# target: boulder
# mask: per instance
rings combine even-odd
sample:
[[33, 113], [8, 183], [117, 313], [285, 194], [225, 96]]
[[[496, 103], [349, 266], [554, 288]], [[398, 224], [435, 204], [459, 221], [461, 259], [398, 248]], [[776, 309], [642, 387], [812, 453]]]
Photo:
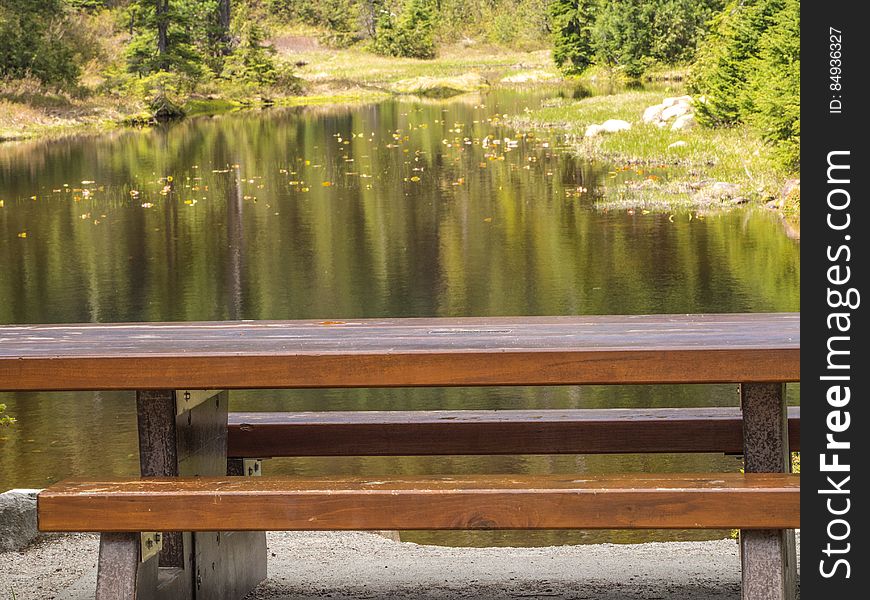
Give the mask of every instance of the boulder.
[[698, 125], [693, 113], [689, 113], [680, 116], [676, 118], [674, 122], [671, 126], [671, 131], [678, 131], [682, 130], [691, 129]]
[[690, 112], [691, 108], [688, 103], [678, 103], [664, 109], [661, 114], [660, 119], [667, 121], [673, 118], [679, 117]]
[[643, 114], [642, 119], [643, 123], [653, 123], [659, 120], [662, 112], [667, 108], [664, 104], [658, 104], [646, 108]]
[[685, 94], [684, 96], [665, 98], [661, 104], [666, 108], [671, 107], [680, 104], [685, 104], [687, 105], [691, 103], [691, 97]]
[[627, 121], [616, 119], [610, 119], [601, 124], [603, 131], [609, 133], [613, 133], [617, 132], [631, 129], [631, 124]]
[[0, 552], [17, 551], [26, 546], [36, 538], [38, 534], [37, 528], [36, 495], [39, 490], [13, 489], [0, 495]]
[[600, 125], [596, 124], [591, 124], [585, 129], [584, 137], [590, 138], [595, 137], [604, 132], [604, 128]]

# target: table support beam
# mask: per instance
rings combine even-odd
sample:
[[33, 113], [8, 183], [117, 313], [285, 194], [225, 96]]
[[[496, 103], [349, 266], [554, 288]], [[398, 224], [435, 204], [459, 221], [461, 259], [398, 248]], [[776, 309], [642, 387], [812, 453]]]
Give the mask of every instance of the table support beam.
[[[791, 465], [788, 441], [788, 425], [785, 398], [785, 385], [781, 383], [746, 383], [740, 385], [740, 396], [744, 419], [744, 468], [747, 473], [767, 473], [790, 472]], [[796, 591], [795, 587], [797, 572], [794, 530], [741, 530], [740, 535], [742, 570], [742, 600], [794, 600]]]
[[[140, 533], [101, 533], [97, 588], [97, 599], [102, 600], [196, 600], [240, 600], [266, 576], [266, 548], [264, 532], [163, 532], [163, 551], [157, 556], [141, 561]], [[140, 469], [142, 477], [225, 476], [227, 468], [226, 456], [228, 393], [219, 391], [186, 393], [190, 390], [144, 390], [136, 392], [140, 455]], [[195, 395], [196, 402], [189, 401]]]

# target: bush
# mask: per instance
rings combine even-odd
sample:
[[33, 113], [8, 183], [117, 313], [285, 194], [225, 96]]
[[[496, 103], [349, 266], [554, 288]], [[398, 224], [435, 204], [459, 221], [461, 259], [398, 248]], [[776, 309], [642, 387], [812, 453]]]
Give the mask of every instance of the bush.
[[60, 86], [71, 86], [77, 82], [80, 72], [77, 60], [77, 50], [66, 35], [67, 19], [61, 0], [41, 0], [37, 3], [30, 0], [4, 0], [0, 5], [0, 78], [18, 78], [33, 76], [45, 84]]
[[385, 10], [378, 22], [375, 38], [371, 48], [377, 53], [390, 56], [426, 59], [434, 58], [435, 54], [434, 34], [435, 18], [432, 5], [432, 0], [409, 0], [399, 17]]
[[351, 0], [321, 0], [318, 4], [318, 19], [321, 25], [326, 26], [326, 31], [321, 37], [321, 41], [329, 46], [339, 48], [346, 48], [361, 39], [359, 4]]
[[179, 74], [164, 71], [160, 71], [145, 77], [134, 80], [131, 85], [133, 91], [138, 97], [143, 98], [150, 112], [156, 120], [164, 121], [182, 118], [185, 114], [182, 106], [193, 86], [190, 80]]

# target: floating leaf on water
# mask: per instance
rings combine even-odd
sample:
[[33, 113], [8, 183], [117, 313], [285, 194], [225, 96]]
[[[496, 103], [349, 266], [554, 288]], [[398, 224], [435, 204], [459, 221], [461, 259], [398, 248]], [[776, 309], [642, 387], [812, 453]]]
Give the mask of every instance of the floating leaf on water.
[[482, 220], [487, 223], [488, 223], [492, 222], [493, 218], [491, 217], [487, 217]]
[[81, 181], [82, 186], [83, 185], [90, 185], [95, 183], [95, 181], [89, 180], [85, 180]]
[[17, 235], [18, 238], [27, 238], [28, 235], [26, 231], [22, 231], [24, 232], [19, 232]]
[[411, 178], [410, 176], [410, 181], [414, 182], [418, 182], [420, 181], [420, 177], [418, 176], [412, 176]]
[[0, 200], [0, 208], [3, 208], [5, 206], [5, 202], [2, 200]]
[[333, 183], [328, 181], [324, 181], [323, 183], [322, 181], [322, 186], [325, 187], [329, 187], [333, 185]]
[[149, 202], [144, 202], [146, 203], [142, 203], [141, 206], [143, 208], [150, 208], [154, 206], [154, 204]]

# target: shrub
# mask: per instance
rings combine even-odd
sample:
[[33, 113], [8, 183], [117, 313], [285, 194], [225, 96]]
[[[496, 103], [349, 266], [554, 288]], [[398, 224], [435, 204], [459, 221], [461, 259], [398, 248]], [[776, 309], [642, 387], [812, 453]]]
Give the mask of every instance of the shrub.
[[67, 18], [61, 0], [41, 0], [37, 3], [30, 0], [4, 0], [0, 6], [0, 78], [18, 78], [32, 76], [49, 85], [70, 86], [77, 82], [80, 71], [77, 60], [77, 51], [66, 33]]
[[390, 56], [429, 59], [434, 58], [435, 54], [434, 34], [435, 18], [432, 5], [432, 0], [410, 0], [398, 16], [385, 10], [379, 20], [376, 30], [376, 35], [372, 45], [373, 50], [377, 53]]
[[343, 48], [350, 46], [361, 39], [360, 28], [360, 19], [359, 4], [351, 0], [321, 0], [318, 4], [318, 19], [321, 24], [326, 27], [326, 31], [321, 37], [321, 41], [330, 47]]

